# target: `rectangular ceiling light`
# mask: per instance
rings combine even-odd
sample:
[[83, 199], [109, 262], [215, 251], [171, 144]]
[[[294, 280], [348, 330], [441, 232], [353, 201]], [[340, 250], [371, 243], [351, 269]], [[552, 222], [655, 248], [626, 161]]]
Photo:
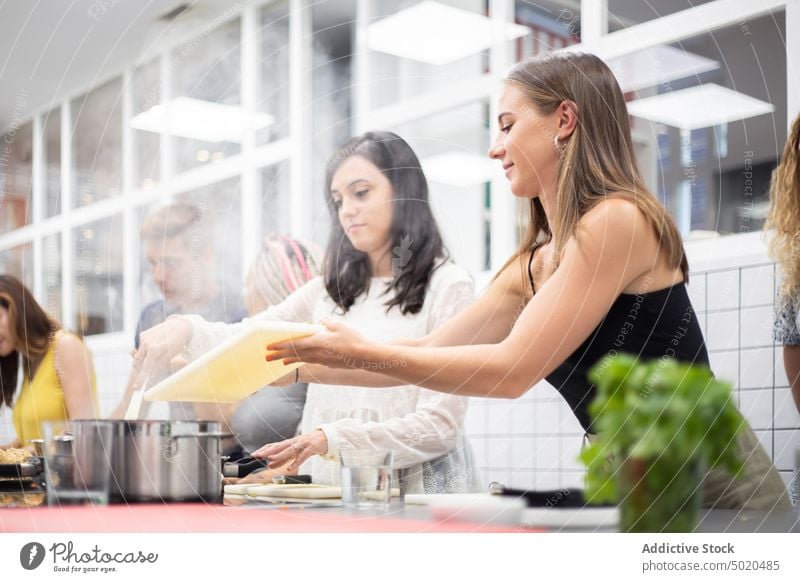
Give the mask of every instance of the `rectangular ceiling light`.
[[499, 162], [490, 160], [488, 157], [466, 152], [451, 151], [422, 159], [421, 163], [427, 179], [431, 181], [461, 187], [482, 184], [490, 181], [495, 177], [502, 176], [502, 167]]
[[175, 136], [212, 143], [226, 142], [240, 142], [246, 126], [261, 129], [274, 123], [274, 117], [266, 113], [254, 113], [250, 115], [240, 106], [225, 105], [186, 97], [177, 97], [165, 105], [157, 105], [133, 117], [130, 124], [134, 129], [158, 133], [166, 133]]
[[721, 65], [718, 61], [698, 55], [670, 46], [662, 45], [606, 61], [617, 78], [623, 92], [638, 91], [642, 89], [659, 85], [665, 86], [674, 81], [689, 77], [696, 77], [703, 73], [718, 69]]
[[[367, 32], [367, 47], [372, 50], [435, 65], [444, 65], [477, 53], [490, 47], [493, 39], [493, 24], [491, 19], [477, 13], [457, 8], [430, 0], [425, 0], [369, 25]], [[529, 32], [528, 28], [515, 24], [508, 24], [505, 28], [506, 40], [512, 40], [523, 36]]]
[[745, 119], [773, 112], [775, 107], [771, 104], [715, 84], [709, 83], [679, 91], [675, 91], [632, 101], [627, 104], [630, 115], [688, 130], [697, 129]]

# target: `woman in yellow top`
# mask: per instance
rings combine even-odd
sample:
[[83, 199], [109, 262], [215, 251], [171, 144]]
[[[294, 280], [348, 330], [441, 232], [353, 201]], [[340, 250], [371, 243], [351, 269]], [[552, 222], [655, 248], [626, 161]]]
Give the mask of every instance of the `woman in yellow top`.
[[[13, 408], [13, 420], [17, 436], [13, 442], [0, 448], [18, 448], [30, 445], [30, 439], [41, 438], [42, 422], [96, 417], [96, 383], [91, 354], [79, 337], [62, 329], [58, 322], [50, 318], [20, 281], [9, 275], [0, 275], [0, 393], [3, 405]], [[14, 402], [21, 362], [23, 377], [21, 391]]]

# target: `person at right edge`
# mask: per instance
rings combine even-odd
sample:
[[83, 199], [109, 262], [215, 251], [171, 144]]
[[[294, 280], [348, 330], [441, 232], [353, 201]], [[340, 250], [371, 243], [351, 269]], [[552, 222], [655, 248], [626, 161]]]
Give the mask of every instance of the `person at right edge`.
[[[772, 231], [769, 243], [770, 253], [782, 271], [782, 280], [775, 303], [774, 340], [783, 345], [783, 355], [784, 365], [795, 405], [800, 412], [800, 115], [795, 120], [779, 164], [773, 173], [770, 194], [770, 208], [765, 227], [766, 231]], [[795, 506], [800, 505], [800, 468], [796, 467], [789, 489], [792, 502]]]

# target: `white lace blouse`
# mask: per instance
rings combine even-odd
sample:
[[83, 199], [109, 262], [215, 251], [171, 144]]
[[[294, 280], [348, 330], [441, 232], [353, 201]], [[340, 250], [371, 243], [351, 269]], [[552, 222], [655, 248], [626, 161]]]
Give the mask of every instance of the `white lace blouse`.
[[[464, 420], [469, 399], [408, 385], [380, 389], [311, 383], [309, 387], [299, 430], [303, 434], [319, 428], [325, 432], [329, 447], [327, 455], [311, 457], [301, 468], [301, 473], [311, 473], [314, 482], [336, 484], [340, 482], [339, 453], [342, 448], [392, 450], [395, 475], [405, 493], [432, 493], [477, 491], [480, 485], [470, 448], [464, 433]], [[367, 293], [359, 298], [344, 316], [326, 292], [322, 277], [311, 280], [281, 303], [237, 324], [213, 323], [196, 316], [184, 316], [193, 325], [193, 335], [187, 351], [194, 357], [201, 355], [252, 321], [269, 320], [307, 322], [328, 317], [346, 322], [372, 341], [384, 342], [396, 339], [422, 337], [468, 306], [474, 299], [473, 283], [467, 272], [449, 261], [434, 271], [422, 309], [418, 314], [402, 315], [396, 306], [387, 313], [385, 305], [388, 298], [385, 292], [387, 278], [374, 278]]]

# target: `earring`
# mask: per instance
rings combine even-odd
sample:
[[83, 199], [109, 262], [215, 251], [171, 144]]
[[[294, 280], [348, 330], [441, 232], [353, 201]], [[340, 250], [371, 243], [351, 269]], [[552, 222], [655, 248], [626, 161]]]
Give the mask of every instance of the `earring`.
[[562, 147], [559, 143], [559, 139], [558, 135], [555, 135], [554, 138], [554, 146], [557, 151], [561, 152], [562, 148]]

